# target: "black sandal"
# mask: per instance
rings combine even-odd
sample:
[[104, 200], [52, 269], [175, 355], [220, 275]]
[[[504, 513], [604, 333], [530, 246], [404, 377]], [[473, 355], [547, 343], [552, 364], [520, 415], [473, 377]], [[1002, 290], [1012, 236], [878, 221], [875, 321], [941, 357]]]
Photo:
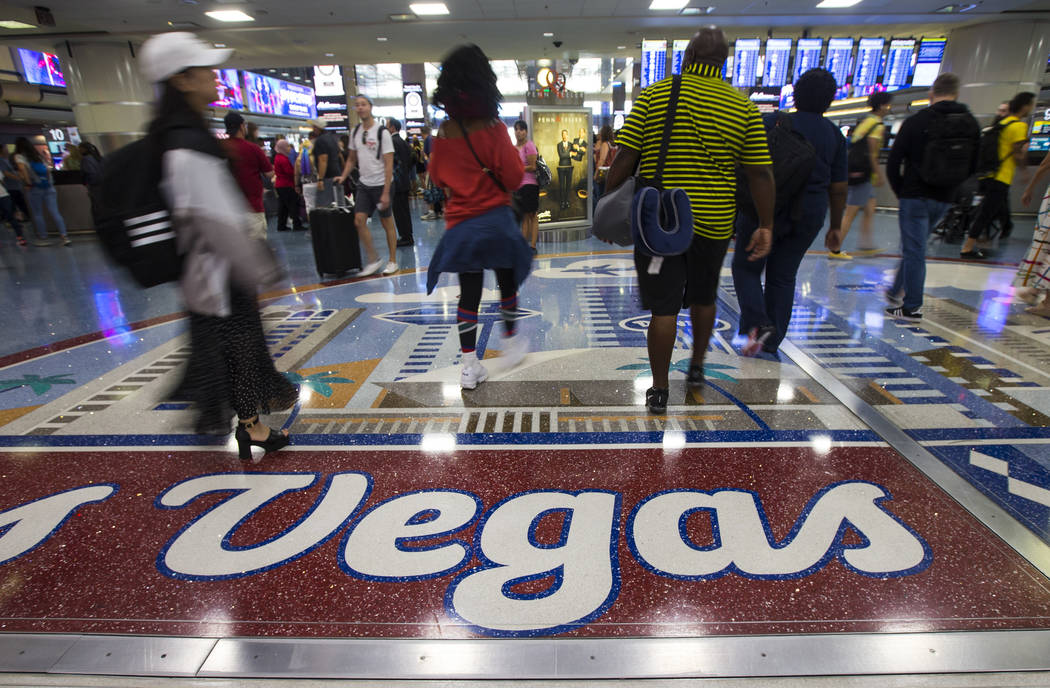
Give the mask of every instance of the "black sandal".
[[279, 450], [290, 443], [290, 437], [283, 433], [276, 432], [271, 428], [265, 441], [257, 441], [252, 439], [248, 431], [259, 422], [257, 415], [254, 421], [240, 421], [235, 434], [240, 459], [246, 461], [251, 459], [251, 446], [258, 446], [264, 449], [264, 454]]

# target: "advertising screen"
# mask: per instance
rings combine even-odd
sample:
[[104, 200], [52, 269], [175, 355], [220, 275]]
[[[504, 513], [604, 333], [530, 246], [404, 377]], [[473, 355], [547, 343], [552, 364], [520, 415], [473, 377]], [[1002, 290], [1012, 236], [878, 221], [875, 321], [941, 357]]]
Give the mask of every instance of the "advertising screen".
[[642, 40], [642, 49], [641, 88], [643, 89], [665, 78], [666, 74], [667, 40]]
[[53, 54], [19, 48], [17, 51], [26, 81], [33, 84], [65, 87], [65, 80], [61, 71], [58, 57]]
[[894, 90], [906, 87], [909, 83], [911, 75], [915, 49], [915, 39], [910, 39], [891, 39], [886, 71], [883, 82], [887, 90]]
[[787, 82], [789, 75], [789, 69], [792, 41], [791, 39], [768, 39], [766, 43], [765, 62], [765, 68], [762, 81], [763, 87], [783, 87]]
[[866, 96], [874, 91], [879, 77], [882, 64], [882, 58], [885, 38], [861, 38], [858, 47], [856, 65], [853, 80], [853, 96]]
[[223, 108], [233, 110], [243, 110], [245, 106], [241, 84], [240, 72], [234, 69], [215, 69], [218, 99], [210, 104], [211, 107]]
[[912, 86], [931, 86], [939, 73], [944, 55], [946, 44], [946, 38], [934, 38], [930, 39], [924, 38], [920, 44], [914, 73], [912, 81]]
[[853, 44], [853, 38], [831, 38], [828, 42], [828, 48], [825, 63], [825, 68], [832, 73], [839, 88], [836, 94], [836, 98], [845, 97], [849, 89], [848, 83], [851, 67]]
[[802, 38], [797, 41], [792, 83], [794, 83], [804, 73], [809, 70], [820, 66], [820, 58], [823, 46], [823, 39], [819, 38]]
[[750, 88], [755, 86], [758, 73], [758, 61], [761, 44], [760, 39], [737, 39], [735, 46], [733, 77], [733, 86]]
[[253, 112], [300, 118], [312, 118], [317, 117], [314, 90], [307, 86], [287, 82], [251, 72], [244, 72], [247, 91], [247, 108]]
[[674, 40], [672, 44], [672, 52], [671, 71], [672, 75], [678, 75], [682, 73], [682, 68], [684, 60], [684, 54], [689, 42], [688, 40]]

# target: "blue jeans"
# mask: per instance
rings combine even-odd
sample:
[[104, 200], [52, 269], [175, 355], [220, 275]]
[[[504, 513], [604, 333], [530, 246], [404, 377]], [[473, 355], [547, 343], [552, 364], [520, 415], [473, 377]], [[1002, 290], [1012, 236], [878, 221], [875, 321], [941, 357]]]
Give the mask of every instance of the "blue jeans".
[[909, 311], [915, 311], [922, 307], [926, 267], [926, 250], [929, 234], [949, 209], [950, 204], [927, 198], [900, 198], [899, 203], [899, 222], [901, 237], [901, 260], [890, 291], [891, 296], [903, 294], [903, 308]]
[[67, 233], [66, 226], [57, 206], [57, 194], [54, 187], [43, 188], [33, 187], [29, 189], [28, 198], [37, 235], [41, 239], [47, 239], [47, 230], [43, 213], [45, 206], [61, 236], [65, 237]]
[[[732, 273], [740, 311], [740, 334], [747, 334], [752, 328], [773, 325], [777, 331], [766, 341], [765, 348], [772, 350], [780, 345], [788, 329], [794, 301], [796, 278], [801, 261], [821, 229], [823, 219], [809, 223], [801, 222], [791, 228], [784, 236], [774, 239], [772, 249], [766, 258], [749, 262], [746, 249], [756, 228], [755, 222], [741, 217], [736, 222], [736, 241], [732, 264]], [[763, 271], [765, 275], [764, 288], [762, 282]]]

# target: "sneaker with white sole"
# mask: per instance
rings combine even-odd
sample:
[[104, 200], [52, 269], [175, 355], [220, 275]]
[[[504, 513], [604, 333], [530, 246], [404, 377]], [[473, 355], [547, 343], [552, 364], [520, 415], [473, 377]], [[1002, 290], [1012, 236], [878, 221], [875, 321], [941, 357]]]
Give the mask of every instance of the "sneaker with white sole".
[[904, 293], [902, 292], [895, 294], [888, 291], [885, 294], [886, 302], [890, 307], [895, 309], [903, 306]]
[[365, 265], [361, 269], [357, 274], [358, 277], [368, 276], [373, 274], [379, 270], [383, 265], [383, 261], [378, 258], [376, 260]]
[[913, 322], [921, 322], [923, 317], [923, 316], [920, 310], [916, 310], [912, 311], [901, 306], [897, 308], [886, 308], [885, 313], [890, 317], [897, 319]]
[[389, 260], [386, 264], [382, 272], [383, 275], [388, 275], [397, 272], [399, 268], [397, 263]]
[[425, 221], [432, 221], [436, 219], [436, 214], [432, 211], [430, 211], [421, 216], [420, 215], [420, 220]]
[[762, 351], [767, 341], [775, 334], [776, 330], [773, 326], [765, 326], [752, 328], [749, 333], [747, 343], [741, 348], [741, 355], [749, 357], [755, 356]]
[[501, 358], [506, 361], [508, 369], [518, 366], [529, 351], [529, 343], [524, 334], [519, 331], [515, 335], [504, 338]]
[[480, 383], [485, 381], [488, 377], [488, 371], [477, 358], [475, 352], [463, 355], [461, 368], [460, 383], [462, 389], [471, 390], [475, 389]]

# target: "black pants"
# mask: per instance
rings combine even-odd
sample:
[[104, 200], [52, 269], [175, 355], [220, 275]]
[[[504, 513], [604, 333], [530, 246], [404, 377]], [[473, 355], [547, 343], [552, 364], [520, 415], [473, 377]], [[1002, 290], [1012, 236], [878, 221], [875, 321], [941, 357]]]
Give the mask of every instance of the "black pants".
[[276, 189], [278, 200], [278, 208], [277, 231], [283, 231], [287, 230], [287, 222], [289, 217], [292, 218], [294, 230], [299, 231], [303, 229], [299, 211], [299, 196], [293, 187], [280, 187]]
[[[477, 336], [478, 314], [483, 288], [483, 272], [459, 273], [460, 292], [457, 319], [461, 349], [464, 353], [475, 350]], [[514, 335], [517, 315], [517, 286], [515, 282], [513, 270], [508, 268], [495, 269], [501, 296], [500, 312], [507, 335]]]
[[410, 209], [409, 190], [394, 192], [392, 200], [392, 210], [399, 238], [404, 240], [413, 241], [413, 229]]
[[[987, 178], [981, 180], [979, 188], [984, 197], [977, 214], [968, 232], [968, 238], [978, 239], [982, 234], [986, 234], [993, 220], [998, 219], [1000, 223], [1000, 228], [1005, 229], [1009, 220], [1008, 209], [1009, 185], [995, 179]], [[1004, 214], [1006, 214], [1006, 220], [1004, 223]]]
[[8, 189], [8, 192], [11, 197], [15, 207], [22, 212], [25, 220], [30, 222], [32, 217], [28, 207], [25, 195], [23, 191], [19, 189]]
[[573, 167], [564, 167], [558, 166], [559, 202], [563, 205], [568, 205], [570, 202], [570, 196], [573, 174]]

